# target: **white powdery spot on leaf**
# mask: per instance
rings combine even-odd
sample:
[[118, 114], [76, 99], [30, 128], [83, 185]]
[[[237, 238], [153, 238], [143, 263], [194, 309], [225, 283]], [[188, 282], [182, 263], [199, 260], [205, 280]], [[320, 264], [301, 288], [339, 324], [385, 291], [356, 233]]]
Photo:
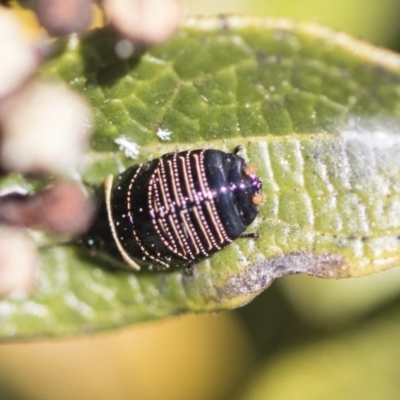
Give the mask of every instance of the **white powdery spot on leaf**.
[[120, 151], [123, 151], [126, 157], [128, 158], [135, 159], [138, 157], [140, 150], [140, 146], [127, 137], [125, 136], [120, 136], [120, 137], [114, 140], [114, 141], [118, 146]]
[[398, 184], [398, 178], [400, 171], [400, 165], [398, 155], [400, 151], [400, 125], [395, 121], [369, 118], [371, 119], [356, 119], [349, 121], [348, 125], [339, 134], [346, 155], [347, 161], [351, 167], [348, 172], [349, 178], [356, 189], [361, 190], [374, 181], [377, 187], [368, 186], [370, 191], [376, 194], [376, 190], [381, 191], [384, 186], [387, 186], [387, 191], [381, 194], [387, 196], [393, 189], [398, 190], [400, 186]]
[[160, 139], [161, 140], [166, 141], [170, 141], [171, 139], [172, 132], [167, 129], [161, 128], [159, 128], [156, 134]]
[[365, 147], [376, 149], [384, 149], [384, 150], [392, 148], [395, 144], [397, 147], [400, 142], [399, 136], [400, 128], [398, 121], [390, 118], [372, 118], [350, 117], [343, 128], [339, 133], [342, 140], [349, 142], [357, 142]]
[[399, 144], [399, 137], [398, 133], [394, 132], [376, 131], [364, 131], [364, 132], [348, 130], [344, 130], [344, 131], [340, 133], [341, 137], [344, 141], [352, 143], [356, 143], [365, 147], [372, 149], [381, 150], [385, 150], [390, 149], [394, 146]]

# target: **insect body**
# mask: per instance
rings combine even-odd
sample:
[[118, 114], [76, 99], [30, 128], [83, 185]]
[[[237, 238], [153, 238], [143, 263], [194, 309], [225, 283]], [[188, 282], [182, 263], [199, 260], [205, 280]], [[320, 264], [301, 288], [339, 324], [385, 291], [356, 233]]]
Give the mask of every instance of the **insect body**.
[[159, 158], [143, 164], [133, 166], [117, 177], [110, 176], [105, 180], [104, 193], [95, 222], [82, 241], [95, 252], [105, 253], [114, 260], [123, 262], [136, 270], [141, 269], [136, 260], [146, 260], [157, 269], [165, 269], [171, 266], [190, 266], [195, 260], [208, 256], [226, 246], [241, 235], [258, 214], [258, 205], [262, 202], [261, 182], [255, 175], [255, 168], [245, 164], [244, 159], [237, 155], [215, 150], [206, 150], [202, 149], [167, 154]]

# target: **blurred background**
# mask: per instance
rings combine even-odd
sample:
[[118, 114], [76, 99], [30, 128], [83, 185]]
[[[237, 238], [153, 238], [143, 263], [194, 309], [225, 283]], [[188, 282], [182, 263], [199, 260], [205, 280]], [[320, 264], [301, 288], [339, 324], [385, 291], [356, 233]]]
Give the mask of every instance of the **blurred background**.
[[316, 22], [347, 33], [380, 46], [395, 49], [400, 49], [400, 27], [398, 20], [400, 13], [400, 2], [396, 0], [354, 0], [350, 1], [342, 0], [214, 0], [186, 0], [188, 14], [205, 14], [236, 13], [250, 15], [291, 18], [309, 22]]
[[[304, 276], [282, 278], [245, 308], [216, 315], [187, 315], [112, 332], [71, 339], [0, 345], [0, 400], [63, 400], [71, 399], [200, 400], [257, 399], [290, 400], [337, 399], [346, 400], [399, 399], [400, 389], [400, 268], [373, 276], [340, 281], [325, 281]], [[383, 47], [400, 50], [400, 2], [395, 0], [187, 0], [188, 14], [235, 13], [292, 18], [321, 23]]]

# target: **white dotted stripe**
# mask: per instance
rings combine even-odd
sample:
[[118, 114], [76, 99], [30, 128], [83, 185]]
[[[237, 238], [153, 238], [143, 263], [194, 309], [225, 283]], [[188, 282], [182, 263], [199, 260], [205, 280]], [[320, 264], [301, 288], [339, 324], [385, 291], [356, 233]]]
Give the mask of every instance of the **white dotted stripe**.
[[[201, 186], [202, 191], [204, 194], [205, 199], [204, 203], [214, 227], [218, 234], [219, 238], [219, 242], [222, 246], [226, 242], [231, 243], [232, 241], [227, 235], [224, 228], [222, 224], [215, 205], [214, 197], [208, 185], [207, 177], [205, 172], [204, 163], [204, 149], [201, 153], [201, 159], [196, 158], [196, 163], [198, 171], [200, 177], [199, 182]], [[214, 236], [209, 229], [209, 235], [212, 240], [215, 247], [219, 249], [220, 248], [216, 242]]]
[[[177, 244], [174, 237], [171, 232], [165, 219], [166, 211], [161, 200], [160, 192], [163, 192], [163, 186], [158, 183], [162, 180], [159, 169], [157, 169], [152, 176], [152, 179], [150, 180], [148, 202], [150, 213], [152, 216], [152, 221], [157, 233], [163, 242], [172, 252], [177, 253], [178, 251]], [[162, 234], [156, 222], [158, 221], [162, 228], [165, 233], [166, 234]], [[163, 237], [167, 235], [167, 240]], [[165, 194], [163, 196], [165, 199]]]
[[127, 196], [127, 210], [131, 223], [133, 237], [143, 254], [150, 259], [168, 268], [168, 264], [164, 262], [160, 259], [151, 254], [143, 245], [135, 229], [134, 221], [134, 217], [132, 213], [131, 207], [132, 191], [134, 183], [142, 168], [142, 164], [141, 164], [131, 180], [128, 187]]
[[[160, 199], [160, 190], [162, 190], [158, 184], [158, 183], [161, 178], [159, 170], [154, 172], [149, 182], [148, 202], [148, 206], [149, 210], [157, 235], [159, 236], [163, 243], [171, 252], [176, 253], [178, 252], [177, 246], [164, 216], [166, 211], [160, 209], [159, 205], [163, 204]], [[155, 223], [156, 220], [159, 223]]]
[[[186, 227], [187, 233], [190, 237], [190, 241], [194, 249], [195, 255], [203, 254], [201, 255], [206, 256], [210, 255], [206, 251], [200, 238], [193, 224], [191, 219], [189, 210], [186, 210], [186, 212], [181, 214], [182, 220]], [[174, 157], [174, 166], [176, 173], [176, 178], [179, 196], [182, 204], [186, 206], [186, 202], [182, 192], [181, 181], [178, 175], [179, 168], [182, 168], [184, 180], [187, 186], [188, 171], [186, 167], [186, 162], [184, 157], [179, 157], [180, 163], [178, 167], [176, 154]]]
[[[192, 260], [194, 257], [187, 243], [187, 241], [181, 228], [175, 212], [175, 206], [171, 196], [167, 182], [168, 179], [163, 159], [161, 158], [157, 167], [152, 176], [157, 176], [149, 187], [149, 210], [157, 210], [152, 220], [155, 230], [165, 246], [173, 253], [182, 259], [189, 260], [188, 255]], [[172, 170], [172, 185], [174, 185], [173, 172]], [[162, 233], [160, 228], [161, 226], [166, 235]]]

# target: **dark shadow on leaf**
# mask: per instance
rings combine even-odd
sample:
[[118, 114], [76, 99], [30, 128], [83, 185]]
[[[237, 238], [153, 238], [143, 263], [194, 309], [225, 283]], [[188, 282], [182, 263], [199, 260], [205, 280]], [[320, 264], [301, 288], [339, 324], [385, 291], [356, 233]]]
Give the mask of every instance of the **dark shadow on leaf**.
[[81, 56], [84, 64], [84, 76], [86, 76], [90, 83], [106, 87], [111, 87], [122, 77], [126, 75], [135, 68], [138, 63], [140, 63], [141, 57], [145, 50], [143, 46], [136, 46], [132, 57], [125, 60], [125, 62], [118, 57], [115, 50], [115, 46], [121, 38], [110, 26], [94, 30], [89, 34], [82, 38], [80, 49]]

